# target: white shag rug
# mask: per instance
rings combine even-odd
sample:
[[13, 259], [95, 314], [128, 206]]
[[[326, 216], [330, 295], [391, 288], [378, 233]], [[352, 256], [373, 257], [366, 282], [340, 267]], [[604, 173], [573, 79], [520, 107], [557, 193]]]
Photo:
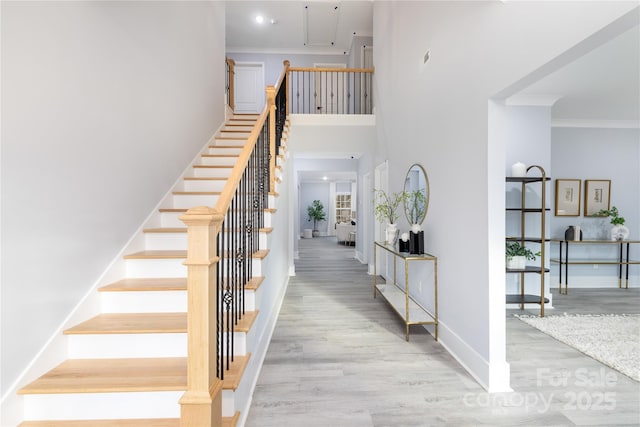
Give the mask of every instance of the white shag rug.
[[523, 315], [515, 315], [521, 320], [545, 333], [635, 380], [640, 382], [640, 315], [636, 314], [602, 315], [576, 314], [565, 314], [564, 315], [543, 317]]

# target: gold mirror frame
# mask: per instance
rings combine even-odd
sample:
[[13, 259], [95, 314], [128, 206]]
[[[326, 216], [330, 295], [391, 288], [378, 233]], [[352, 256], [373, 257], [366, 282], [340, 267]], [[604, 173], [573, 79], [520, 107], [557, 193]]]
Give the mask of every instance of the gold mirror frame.
[[404, 202], [405, 216], [410, 225], [417, 224], [422, 224], [426, 216], [429, 204], [429, 198], [430, 194], [428, 177], [423, 167], [419, 164], [413, 164], [409, 169], [406, 176], [404, 186], [404, 190], [408, 195]]

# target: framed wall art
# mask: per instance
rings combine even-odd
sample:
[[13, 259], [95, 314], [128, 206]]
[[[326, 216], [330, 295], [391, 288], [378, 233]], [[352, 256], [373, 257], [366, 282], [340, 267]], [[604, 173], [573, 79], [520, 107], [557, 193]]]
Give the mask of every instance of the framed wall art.
[[581, 179], [556, 179], [555, 194], [555, 216], [580, 216], [581, 194]]
[[585, 180], [585, 193], [584, 216], [593, 216], [601, 210], [610, 208], [610, 192], [611, 180]]

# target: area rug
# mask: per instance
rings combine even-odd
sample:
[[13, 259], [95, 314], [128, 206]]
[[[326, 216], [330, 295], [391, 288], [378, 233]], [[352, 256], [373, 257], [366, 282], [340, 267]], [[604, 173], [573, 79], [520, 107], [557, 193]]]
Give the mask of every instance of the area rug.
[[543, 317], [523, 315], [516, 315], [519, 319], [545, 333], [635, 380], [640, 382], [640, 315], [635, 314], [603, 315], [571, 314]]

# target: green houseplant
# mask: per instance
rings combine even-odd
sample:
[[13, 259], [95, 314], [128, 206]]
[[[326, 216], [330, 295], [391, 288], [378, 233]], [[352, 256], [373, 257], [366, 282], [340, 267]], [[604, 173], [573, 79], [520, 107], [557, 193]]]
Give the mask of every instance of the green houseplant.
[[403, 191], [389, 195], [384, 190], [375, 190], [375, 215], [379, 222], [387, 222], [385, 236], [385, 240], [388, 245], [395, 245], [399, 232], [395, 223], [398, 218], [397, 210], [400, 204], [407, 200], [409, 193]]
[[379, 222], [386, 222], [389, 224], [395, 224], [395, 222], [398, 218], [397, 210], [398, 206], [408, 198], [408, 193], [403, 191], [389, 195], [384, 190], [375, 190], [375, 215]]
[[611, 240], [623, 240], [627, 238], [629, 234], [629, 229], [625, 225], [625, 218], [619, 215], [618, 207], [612, 205], [611, 209], [602, 209], [593, 216], [600, 217], [609, 217], [612, 226], [611, 231]]
[[424, 217], [426, 209], [426, 194], [425, 196], [426, 189], [422, 189], [413, 191], [407, 193], [405, 205], [408, 220], [411, 225], [419, 224]]
[[318, 223], [326, 220], [326, 214], [324, 210], [324, 207], [320, 200], [314, 200], [311, 205], [308, 206], [307, 211], [308, 217], [307, 221], [313, 220], [314, 225], [312, 234], [314, 238], [319, 236]]
[[526, 260], [535, 260], [537, 256], [541, 256], [541, 252], [539, 251], [535, 253], [523, 245], [519, 242], [507, 242], [505, 254], [506, 254], [507, 268], [510, 269], [524, 269], [526, 265]]

